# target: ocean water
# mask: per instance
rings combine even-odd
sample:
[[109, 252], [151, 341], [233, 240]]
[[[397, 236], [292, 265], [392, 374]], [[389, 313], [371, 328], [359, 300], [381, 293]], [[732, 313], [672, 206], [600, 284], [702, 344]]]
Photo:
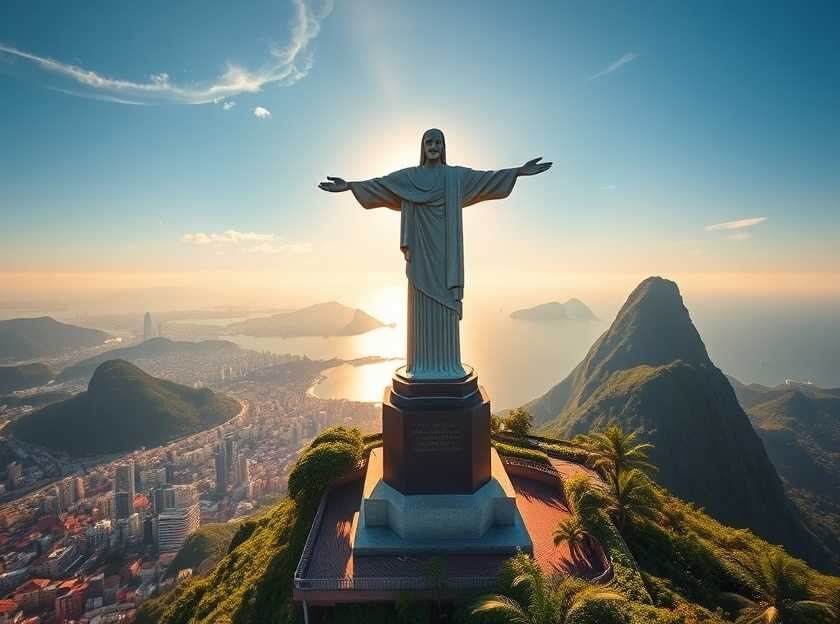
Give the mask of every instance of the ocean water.
[[[840, 387], [840, 302], [794, 302], [759, 300], [710, 300], [700, 303], [687, 302], [692, 318], [715, 364], [744, 383], [756, 382], [771, 386], [781, 383], [787, 378], [810, 381], [825, 387]], [[607, 315], [595, 309], [606, 320], [601, 322], [535, 322], [510, 319], [508, 311], [487, 306], [471, 309], [462, 323], [462, 360], [474, 367], [490, 396], [494, 410], [513, 407], [535, 398], [563, 379], [584, 357], [596, 339], [608, 328], [618, 309], [617, 303]], [[312, 358], [336, 357], [348, 360], [372, 355], [388, 358], [403, 358], [405, 351], [405, 329], [399, 322], [395, 328], [384, 328], [359, 336], [322, 338], [226, 337], [245, 347], [282, 353], [304, 354]], [[390, 360], [362, 366], [344, 365], [325, 371], [324, 379], [313, 389], [319, 397], [379, 402], [394, 370], [402, 365], [403, 361]]]

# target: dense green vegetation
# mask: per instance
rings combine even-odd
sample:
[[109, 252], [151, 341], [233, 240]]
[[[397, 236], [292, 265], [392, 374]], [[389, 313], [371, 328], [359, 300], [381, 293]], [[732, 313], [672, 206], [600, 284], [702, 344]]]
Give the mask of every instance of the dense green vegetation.
[[86, 359], [65, 368], [58, 374], [57, 381], [62, 382], [79, 379], [89, 379], [99, 365], [106, 361], [119, 359], [133, 363], [144, 358], [154, 358], [169, 354], [187, 353], [194, 354], [210, 354], [222, 351], [235, 351], [240, 348], [232, 342], [221, 340], [209, 340], [197, 342], [183, 341], [175, 341], [162, 337], [154, 337], [139, 344], [126, 347], [116, 348]]
[[836, 553], [840, 554], [840, 389], [825, 389], [807, 384], [785, 384], [772, 388], [755, 384], [745, 385], [730, 378], [739, 401], [746, 410], [772, 461], [784, 482], [787, 493], [803, 514], [809, 527]]
[[7, 426], [7, 431], [16, 437], [28, 442], [65, 451], [74, 456], [101, 454], [161, 445], [173, 439], [218, 425], [236, 415], [240, 409], [239, 402], [206, 389], [195, 389], [152, 377], [126, 361], [112, 360], [99, 366], [89, 384], [87, 391], [19, 418]]
[[[511, 566], [500, 576], [499, 595], [475, 603], [477, 617], [495, 622], [567, 622], [579, 624], [620, 622], [634, 624], [750, 621], [756, 616], [767, 622], [835, 622], [840, 616], [840, 579], [820, 575], [776, 546], [769, 545], [749, 531], [726, 528], [693, 506], [675, 498], [645, 476], [654, 470], [649, 460], [650, 446], [637, 442], [637, 434], [627, 434], [615, 427], [578, 440], [579, 446], [586, 449], [589, 464], [600, 475], [600, 483], [582, 475], [564, 482], [565, 497], [574, 515], [556, 530], [555, 541], [582, 540], [581, 534], [593, 535], [601, 543], [612, 565], [614, 578], [607, 588], [545, 577], [537, 566], [527, 564], [527, 557]], [[623, 496], [621, 484], [629, 475], [635, 483], [633, 496]], [[526, 607], [527, 617], [516, 619], [517, 608]]]
[[107, 333], [97, 330], [80, 327], [59, 322], [49, 317], [21, 318], [0, 321], [0, 360], [24, 360], [52, 355], [68, 350], [101, 345], [109, 338]]
[[356, 468], [364, 456], [365, 442], [358, 430], [336, 428], [327, 430], [317, 437], [301, 457], [289, 477], [289, 497], [264, 513], [243, 522], [230, 542], [227, 553], [208, 574], [182, 584], [172, 594], [144, 603], [138, 615], [138, 622], [160, 622], [164, 624], [233, 624], [294, 621], [294, 612], [291, 600], [293, 576], [321, 496], [332, 480]]
[[63, 391], [51, 391], [25, 396], [10, 395], [0, 396], [0, 406], [6, 406], [10, 408], [19, 407], [28, 405], [36, 409], [57, 402], [66, 400], [72, 397], [71, 393]]
[[641, 430], [644, 441], [654, 444], [650, 459], [659, 467], [653, 479], [675, 495], [704, 507], [715, 517], [734, 526], [747, 527], [775, 543], [780, 543], [823, 570], [840, 569], [838, 560], [804, 524], [803, 519], [786, 494], [783, 484], [725, 375], [712, 362], [682, 300], [676, 283], [660, 278], [648, 278], [634, 290], [608, 330], [595, 343], [583, 360], [566, 379], [526, 407], [544, 434], [568, 439], [618, 422], [625, 430]]
[[49, 367], [43, 364], [38, 363], [16, 366], [0, 367], [0, 394], [9, 393], [19, 390], [23, 390], [33, 388], [48, 383], [53, 377], [53, 372]]
[[214, 523], [203, 525], [194, 533], [190, 535], [167, 568], [166, 577], [175, 578], [180, 571], [189, 568], [196, 574], [204, 571], [214, 564], [225, 555], [232, 539], [239, 529], [240, 522], [231, 522], [227, 523]]

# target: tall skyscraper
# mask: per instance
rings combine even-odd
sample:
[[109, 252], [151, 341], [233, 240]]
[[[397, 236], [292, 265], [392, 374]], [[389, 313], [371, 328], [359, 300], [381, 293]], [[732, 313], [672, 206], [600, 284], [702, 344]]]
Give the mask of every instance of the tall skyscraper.
[[158, 514], [162, 513], [164, 510], [174, 508], [176, 505], [176, 496], [174, 488], [170, 487], [156, 488], [153, 496], [154, 512]]
[[233, 472], [232, 481], [234, 486], [238, 485], [240, 481], [240, 475], [238, 439], [232, 434], [225, 437], [225, 451], [228, 474], [228, 478], [230, 481], [230, 473]]
[[124, 520], [129, 518], [134, 512], [133, 499], [128, 492], [116, 492], [114, 496], [115, 508], [115, 515], [118, 520]]
[[228, 472], [229, 472], [226, 454], [226, 448], [224, 444], [221, 444], [216, 450], [214, 455], [216, 478], [216, 494], [223, 495], [226, 493], [228, 484]]
[[166, 510], [158, 516], [158, 547], [160, 552], [175, 552], [179, 550], [189, 535], [199, 527], [200, 519], [199, 505], [195, 503], [187, 507]]
[[152, 321], [150, 313], [146, 312], [144, 316], [144, 328], [143, 339], [147, 340], [153, 336]]
[[247, 485], [250, 481], [250, 460], [243, 455], [239, 457], [240, 475], [240, 485]]
[[115, 473], [114, 484], [116, 515], [118, 519], [128, 518], [134, 511], [135, 481], [134, 462], [129, 459], [129, 462], [117, 465]]

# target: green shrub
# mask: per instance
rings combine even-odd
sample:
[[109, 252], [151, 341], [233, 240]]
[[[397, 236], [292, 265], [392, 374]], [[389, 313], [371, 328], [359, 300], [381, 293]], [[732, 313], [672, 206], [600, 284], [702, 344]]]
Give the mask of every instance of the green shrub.
[[572, 611], [569, 615], [566, 621], [569, 624], [628, 624], [630, 619], [622, 601], [604, 601], [591, 600], [585, 602], [578, 608]]
[[317, 501], [333, 479], [354, 469], [362, 459], [364, 451], [364, 444], [358, 430], [349, 430], [341, 428], [334, 428], [324, 432], [314, 440], [311, 446], [300, 458], [289, 476], [288, 491], [290, 496], [298, 500], [304, 494], [308, 503]]
[[500, 455], [535, 461], [547, 464], [551, 463], [548, 455], [540, 450], [517, 446], [497, 441], [492, 443]]
[[349, 429], [342, 427], [331, 427], [321, 432], [310, 444], [310, 449], [323, 444], [333, 442], [344, 442], [354, 446], [364, 446], [364, 440], [360, 431], [356, 428]]

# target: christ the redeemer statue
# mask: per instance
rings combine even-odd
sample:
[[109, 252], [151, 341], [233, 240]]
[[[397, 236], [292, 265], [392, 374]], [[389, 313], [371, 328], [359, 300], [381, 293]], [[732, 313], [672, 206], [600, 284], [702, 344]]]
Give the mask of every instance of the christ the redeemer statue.
[[552, 163], [536, 158], [517, 168], [494, 171], [481, 171], [447, 164], [444, 134], [436, 128], [424, 132], [421, 142], [420, 166], [403, 169], [379, 178], [351, 183], [336, 177], [326, 177], [329, 181], [318, 184], [321, 189], [332, 192], [352, 191], [358, 202], [366, 209], [385, 207], [402, 212], [400, 246], [405, 258], [408, 287], [407, 359], [404, 377], [417, 380], [439, 380], [463, 378], [466, 374], [460, 355], [459, 322], [462, 316], [462, 301], [464, 289], [464, 273], [462, 208], [486, 200], [506, 198], [511, 192], [518, 177], [539, 174], [550, 168]]

